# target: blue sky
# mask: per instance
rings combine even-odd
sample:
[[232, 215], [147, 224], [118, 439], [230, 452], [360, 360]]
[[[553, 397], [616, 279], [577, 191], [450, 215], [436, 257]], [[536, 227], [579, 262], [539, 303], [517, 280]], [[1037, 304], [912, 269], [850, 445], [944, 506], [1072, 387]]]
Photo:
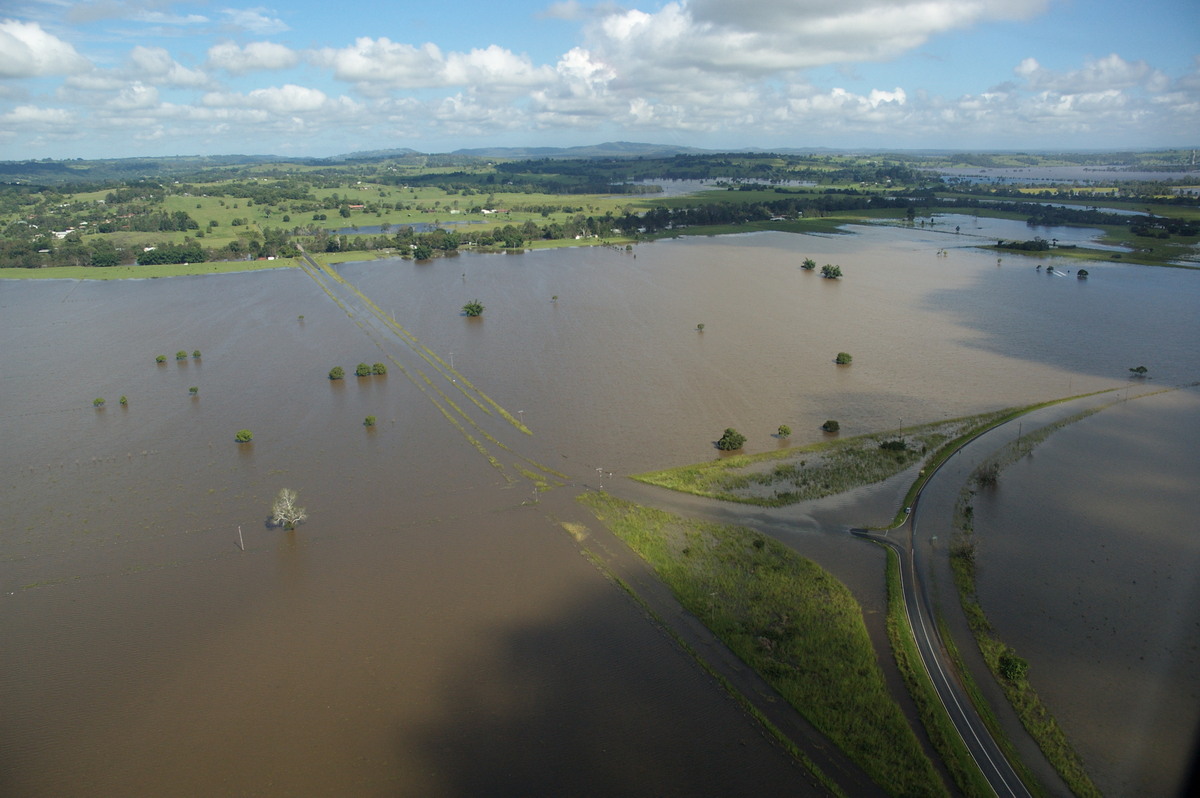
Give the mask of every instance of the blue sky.
[[240, 154], [319, 155], [404, 147], [432, 153], [487, 146], [572, 146], [614, 140], [679, 144], [713, 149], [780, 148], [1134, 149], [1200, 146], [1200, 6], [1193, 0], [929, 0], [648, 0], [623, 3], [579, 0], [364, 4], [296, 0], [279, 6], [160, 0], [5, 0], [0, 6], [0, 159], [124, 157], [142, 155]]

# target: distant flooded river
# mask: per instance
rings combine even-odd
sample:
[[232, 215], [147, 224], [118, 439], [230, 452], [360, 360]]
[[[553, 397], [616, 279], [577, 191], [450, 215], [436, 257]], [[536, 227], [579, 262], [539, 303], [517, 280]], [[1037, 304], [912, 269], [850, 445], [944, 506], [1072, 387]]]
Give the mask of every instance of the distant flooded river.
[[[821, 237], [768, 234], [661, 242], [626, 251], [583, 249], [340, 265], [340, 275], [452, 369], [445, 380], [355, 307], [345, 311], [300, 270], [118, 282], [0, 281], [0, 415], [4, 430], [5, 489], [0, 497], [0, 794], [566, 794], [786, 794], [798, 783], [796, 769], [584, 559], [556, 522], [574, 512], [569, 496], [598, 478], [711, 458], [713, 441], [729, 425], [748, 435], [747, 451], [775, 449], [778, 424], [790, 425], [794, 444], [819, 439], [822, 421], [835, 417], [849, 435], [1120, 385], [1140, 363], [1164, 386], [1200, 374], [1200, 282], [1194, 272], [1090, 263], [1088, 281], [1034, 271], [1035, 260], [952, 249], [942, 232], [863, 228], [857, 234]], [[264, 527], [272, 496], [283, 486], [298, 489], [311, 519], [292, 534]], [[453, 374], [460, 374], [533, 431], [525, 436], [465, 396]], [[394, 364], [386, 377], [330, 382], [329, 368], [382, 360]], [[847, 276], [836, 283], [799, 269], [803, 257], [840, 265]], [[528, 470], [566, 484], [532, 507]], [[459, 316], [462, 303], [478, 297], [487, 307], [481, 320]], [[833, 366], [837, 351], [853, 353], [852, 367]], [[242, 427], [255, 432], [252, 444], [232, 442]]]

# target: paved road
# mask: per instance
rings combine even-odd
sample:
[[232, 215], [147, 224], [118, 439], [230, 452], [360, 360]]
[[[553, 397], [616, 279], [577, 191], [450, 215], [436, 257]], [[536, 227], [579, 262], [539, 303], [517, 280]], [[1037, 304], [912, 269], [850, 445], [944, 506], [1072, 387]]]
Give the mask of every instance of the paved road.
[[[918, 574], [915, 549], [911, 545], [911, 539], [904, 525], [883, 535], [856, 530], [854, 534], [878, 540], [893, 549], [899, 557], [901, 585], [905, 608], [921, 659], [947, 713], [981, 771], [998, 796], [1025, 798], [1030, 794], [1007, 761], [975, 710], [960, 683], [949, 668], [949, 658], [932, 617], [932, 609]], [[911, 518], [914, 536], [919, 505], [914, 504]]]

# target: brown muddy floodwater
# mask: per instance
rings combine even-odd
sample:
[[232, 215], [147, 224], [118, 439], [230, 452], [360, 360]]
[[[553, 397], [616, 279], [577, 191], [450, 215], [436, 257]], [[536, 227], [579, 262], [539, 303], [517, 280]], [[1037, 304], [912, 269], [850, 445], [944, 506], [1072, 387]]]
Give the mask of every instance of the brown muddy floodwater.
[[[557, 522], [577, 513], [569, 498], [598, 479], [713, 457], [712, 441], [729, 425], [748, 435], [748, 452], [778, 447], [770, 433], [786, 422], [796, 444], [818, 439], [821, 421], [837, 417], [847, 435], [1121, 385], [1130, 366], [1144, 363], [1162, 386], [1200, 374], [1200, 274], [1092, 263], [1088, 282], [1034, 271], [1036, 261], [977, 253], [946, 232], [864, 229], [855, 235], [815, 237], [768, 234], [655, 243], [627, 252], [597, 249], [346, 264], [324, 286], [299, 270], [117, 282], [0, 281], [0, 387], [4, 476], [0, 511], [0, 795], [358, 794], [365, 795], [587, 794], [673, 795], [794, 794], [803, 775], [584, 558]], [[272, 496], [282, 487], [297, 489], [311, 519], [292, 534], [265, 526]], [[328, 370], [387, 362], [388, 376], [330, 382]], [[847, 277], [834, 283], [798, 268], [803, 257], [841, 265]], [[557, 488], [532, 507], [532, 475], [550, 472]], [[480, 320], [459, 316], [461, 304], [478, 297], [488, 308]], [[854, 354], [851, 368], [832, 365], [838, 350]], [[242, 427], [255, 432], [252, 444], [233, 443]], [[524, 435], [497, 408], [533, 430]], [[203, 353], [176, 363], [175, 351]]]
[[999, 635], [1020, 653], [1030, 652], [1030, 680], [1053, 709], [1106, 796], [1180, 795], [1200, 729], [1200, 526], [1195, 489], [1200, 479], [1200, 394], [1192, 389], [1145, 397], [1117, 405], [1060, 431], [1004, 472], [996, 490], [981, 492], [975, 500], [980, 598]]

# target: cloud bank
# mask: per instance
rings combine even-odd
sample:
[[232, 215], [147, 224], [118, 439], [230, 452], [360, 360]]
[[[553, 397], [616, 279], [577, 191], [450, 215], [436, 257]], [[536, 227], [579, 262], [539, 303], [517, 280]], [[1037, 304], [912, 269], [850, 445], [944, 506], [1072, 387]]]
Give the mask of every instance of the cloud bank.
[[499, 42], [459, 49], [393, 35], [358, 36], [347, 41], [297, 47], [288, 36], [296, 21], [266, 8], [210, 9], [205, 14], [170, 11], [170, 4], [97, 2], [75, 5], [73, 19], [129, 28], [125, 50], [98, 47], [83, 54], [50, 22], [0, 19], [0, 142], [62, 151], [85, 139], [127, 142], [130, 131], [153, 140], [188, 142], [193, 150], [249, 151], [279, 146], [310, 153], [339, 151], [347, 130], [354, 131], [353, 149], [406, 145], [443, 152], [446, 141], [553, 139], [557, 131], [570, 140], [630, 135], [711, 146], [806, 146], [1029, 147], [1072, 138], [1078, 147], [1118, 146], [1154, 131], [1144, 146], [1192, 139], [1200, 125], [1200, 58], [1175, 77], [1146, 62], [1108, 53], [1059, 70], [1044, 66], [1036, 53], [1013, 51], [1006, 70], [970, 92], [949, 95], [932, 86], [894, 81], [865, 89], [830, 77], [837, 72], [916, 57], [931, 40], [991, 25], [1019, 24], [1045, 13], [1050, 0], [757, 0], [752, 4], [712, 0], [678, 0], [650, 10], [567, 0], [546, 5], [536, 19], [572, 27], [576, 35], [554, 58], [540, 60]]

